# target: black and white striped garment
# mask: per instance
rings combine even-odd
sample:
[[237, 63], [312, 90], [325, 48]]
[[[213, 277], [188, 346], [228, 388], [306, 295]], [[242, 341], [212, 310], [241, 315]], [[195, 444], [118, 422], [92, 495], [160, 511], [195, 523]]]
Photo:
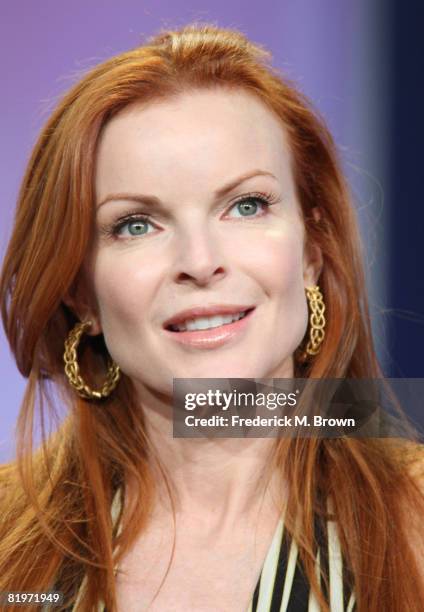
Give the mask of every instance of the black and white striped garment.
[[[319, 612], [320, 608], [307, 580], [298, 560], [298, 548], [295, 541], [285, 532], [283, 517], [279, 522], [272, 542], [267, 555], [249, 607], [247, 612]], [[315, 559], [315, 568], [317, 577], [323, 591], [330, 603], [330, 612], [353, 612], [356, 608], [355, 595], [348, 585], [350, 577], [344, 566], [335, 524], [331, 521], [327, 521], [325, 534], [316, 521], [316, 533], [319, 545]], [[319, 578], [321, 565], [327, 577], [329, 575], [329, 593]]]
[[[278, 524], [249, 606], [246, 612], [321, 612], [318, 603], [312, 592], [298, 561], [298, 548], [295, 542], [284, 529], [284, 515]], [[330, 612], [354, 612], [356, 608], [355, 594], [349, 586], [350, 577], [344, 565], [335, 523], [327, 520], [325, 529], [316, 521], [315, 527], [318, 546], [315, 565], [317, 577], [320, 581], [320, 566], [329, 578], [329, 594], [324, 583], [320, 582], [323, 591], [330, 603]], [[111, 511], [113, 523], [115, 527], [121, 508], [121, 497], [118, 491], [114, 498]], [[80, 605], [84, 600], [85, 579], [78, 592], [77, 600], [72, 608], [72, 612], [78, 612]], [[103, 602], [98, 603], [98, 612], [107, 612]], [[121, 530], [119, 525], [117, 533]]]

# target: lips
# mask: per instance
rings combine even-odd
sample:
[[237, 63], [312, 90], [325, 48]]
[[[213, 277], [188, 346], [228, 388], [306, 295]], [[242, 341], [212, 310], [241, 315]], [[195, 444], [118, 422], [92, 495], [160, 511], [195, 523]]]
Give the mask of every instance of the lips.
[[[166, 338], [176, 345], [180, 345], [186, 349], [195, 351], [202, 350], [210, 350], [219, 348], [223, 346], [233, 346], [244, 338], [248, 330], [252, 324], [251, 321], [255, 318], [256, 308], [248, 308], [245, 316], [238, 320], [231, 323], [206, 329], [180, 331], [176, 331], [165, 329], [164, 333]], [[247, 308], [243, 305], [242, 308]]]
[[171, 326], [178, 325], [184, 323], [185, 321], [199, 317], [209, 317], [219, 315], [224, 315], [235, 314], [241, 312], [251, 311], [255, 306], [249, 305], [213, 305], [208, 307], [196, 307], [182, 311], [164, 322], [163, 327], [169, 330]]

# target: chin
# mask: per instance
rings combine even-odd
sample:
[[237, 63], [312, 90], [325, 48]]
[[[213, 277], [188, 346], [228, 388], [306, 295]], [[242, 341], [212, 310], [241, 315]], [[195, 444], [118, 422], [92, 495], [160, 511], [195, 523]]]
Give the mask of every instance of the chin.
[[247, 365], [231, 363], [226, 364], [222, 362], [213, 367], [212, 365], [198, 366], [194, 368], [186, 368], [184, 376], [180, 374], [178, 377], [183, 378], [254, 378], [262, 378], [266, 376], [266, 372], [263, 367], [256, 367], [251, 364], [245, 364]]

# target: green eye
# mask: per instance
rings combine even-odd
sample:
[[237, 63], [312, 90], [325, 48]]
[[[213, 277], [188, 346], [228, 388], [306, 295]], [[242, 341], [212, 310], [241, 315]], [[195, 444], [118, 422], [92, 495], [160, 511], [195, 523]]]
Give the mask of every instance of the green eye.
[[260, 207], [264, 209], [268, 208], [271, 204], [262, 198], [258, 197], [249, 197], [241, 200], [235, 203], [233, 208], [239, 212], [239, 218], [244, 217], [255, 216], [258, 212]]
[[[154, 231], [156, 226], [150, 221], [148, 216], [137, 214], [135, 215], [129, 215], [119, 220], [110, 227], [105, 230], [107, 234], [113, 236], [119, 236], [123, 239], [130, 239], [134, 237], [144, 236]], [[252, 195], [243, 197], [232, 205], [231, 210], [236, 212], [236, 218], [242, 218], [253, 217], [251, 218], [261, 217], [266, 214], [267, 210], [273, 203], [272, 196], [268, 196], [267, 198], [252, 194]]]
[[130, 234], [135, 236], [144, 234], [146, 231], [148, 223], [145, 221], [135, 220], [137, 221], [131, 221], [126, 223], [127, 227], [128, 225], [128, 230]]
[[152, 226], [148, 219], [144, 217], [136, 217], [132, 219], [130, 218], [119, 222], [114, 229], [114, 234], [126, 237], [133, 236], [140, 236], [149, 233], [148, 228], [149, 226], [153, 227]]
[[258, 208], [258, 207], [257, 203], [253, 200], [249, 201], [238, 202], [237, 207], [242, 216], [249, 216], [256, 213]]

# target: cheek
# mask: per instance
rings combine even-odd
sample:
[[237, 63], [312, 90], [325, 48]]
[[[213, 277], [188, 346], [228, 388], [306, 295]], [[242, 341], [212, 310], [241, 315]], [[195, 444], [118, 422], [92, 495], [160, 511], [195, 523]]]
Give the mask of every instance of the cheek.
[[[273, 333], [273, 339], [276, 346], [280, 347], [281, 353], [276, 357], [286, 356], [292, 353], [303, 339], [308, 323], [308, 308], [304, 286], [303, 267], [303, 234], [290, 227], [285, 227], [280, 229], [272, 228], [264, 232], [262, 236], [250, 241], [248, 266], [252, 275], [259, 283], [263, 292], [269, 301], [268, 317]], [[244, 265], [247, 272], [245, 260]]]
[[147, 313], [150, 300], [154, 293], [158, 275], [153, 261], [150, 265], [140, 265], [140, 257], [132, 257], [128, 254], [105, 254], [97, 260], [94, 270], [94, 282], [99, 311], [100, 320], [105, 336], [112, 334], [116, 329], [134, 331], [135, 326], [139, 326], [143, 318], [143, 313]]
[[303, 296], [303, 249], [302, 234], [297, 231], [285, 227], [281, 228], [270, 228], [256, 235], [251, 235], [247, 246], [234, 242], [232, 252], [239, 253], [240, 263], [246, 271], [252, 272], [255, 277], [259, 279], [264, 290], [270, 297], [289, 297], [293, 294]]

